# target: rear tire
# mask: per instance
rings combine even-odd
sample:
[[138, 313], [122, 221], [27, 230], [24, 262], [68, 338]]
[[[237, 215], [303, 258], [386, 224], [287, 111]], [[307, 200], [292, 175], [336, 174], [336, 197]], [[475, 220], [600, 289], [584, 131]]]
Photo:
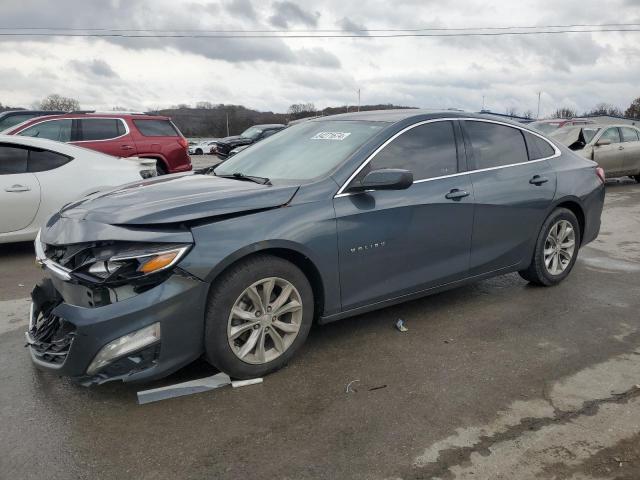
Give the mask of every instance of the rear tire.
[[581, 233], [579, 223], [574, 213], [566, 208], [556, 208], [545, 221], [539, 234], [531, 263], [528, 268], [519, 272], [520, 276], [531, 283], [543, 286], [550, 286], [558, 284], [568, 276], [576, 261], [581, 240]]
[[313, 320], [314, 312], [314, 300], [311, 285], [302, 271], [291, 263], [278, 257], [267, 255], [256, 255], [240, 262], [222, 275], [213, 285], [209, 295], [205, 323], [205, 357], [207, 361], [233, 378], [244, 379], [260, 377], [282, 368], [306, 340]]
[[166, 175], [167, 173], [167, 171], [163, 164], [162, 164], [160, 160], [156, 160], [156, 168], [157, 176]]
[[638, 183], [640, 183], [640, 174], [632, 176], [633, 179]]
[[195, 154], [198, 155], [203, 155], [203, 150], [201, 149], [196, 149]]

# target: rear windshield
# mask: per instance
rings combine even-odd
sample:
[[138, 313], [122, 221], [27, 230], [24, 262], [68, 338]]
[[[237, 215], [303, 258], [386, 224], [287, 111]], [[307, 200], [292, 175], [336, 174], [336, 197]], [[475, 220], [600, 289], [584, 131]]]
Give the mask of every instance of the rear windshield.
[[169, 120], [157, 120], [135, 119], [133, 122], [143, 136], [170, 136], [175, 137], [180, 136], [177, 130]]
[[531, 122], [528, 126], [542, 133], [548, 134], [561, 127], [561, 122]]

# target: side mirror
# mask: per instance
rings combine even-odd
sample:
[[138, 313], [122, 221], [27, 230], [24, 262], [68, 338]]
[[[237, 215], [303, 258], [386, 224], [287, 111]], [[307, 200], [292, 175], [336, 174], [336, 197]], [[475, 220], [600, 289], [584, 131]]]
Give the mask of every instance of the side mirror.
[[352, 186], [349, 190], [354, 192], [358, 192], [368, 190], [403, 190], [409, 188], [413, 183], [413, 175], [410, 171], [402, 169], [378, 169], [370, 172], [365, 176], [359, 185]]
[[606, 146], [611, 144], [611, 140], [602, 138], [594, 145], [599, 146]]

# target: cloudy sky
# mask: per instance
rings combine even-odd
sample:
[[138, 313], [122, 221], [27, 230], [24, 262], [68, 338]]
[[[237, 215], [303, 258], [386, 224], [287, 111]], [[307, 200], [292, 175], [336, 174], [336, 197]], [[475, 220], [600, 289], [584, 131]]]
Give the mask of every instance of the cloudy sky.
[[[361, 89], [363, 103], [392, 103], [419, 107], [480, 109], [484, 94], [486, 107], [500, 113], [509, 108], [536, 111], [538, 91], [542, 91], [542, 115], [562, 105], [582, 112], [603, 101], [625, 109], [640, 93], [640, 32], [624, 33], [583, 33], [523, 36], [433, 38], [272, 38], [246, 39], [194, 38], [106, 38], [0, 37], [0, 103], [28, 107], [51, 92], [79, 99], [83, 108], [110, 109], [116, 106], [139, 110], [202, 101], [239, 104], [263, 110], [284, 111], [291, 103], [312, 102], [318, 107], [357, 103], [357, 88]], [[579, 24], [640, 23], [640, 0], [562, 0], [513, 1], [471, 0], [448, 2], [437, 0], [292, 0], [220, 0], [2, 0], [0, 7], [0, 28], [35, 28], [199, 30], [337, 30], [488, 27]]]

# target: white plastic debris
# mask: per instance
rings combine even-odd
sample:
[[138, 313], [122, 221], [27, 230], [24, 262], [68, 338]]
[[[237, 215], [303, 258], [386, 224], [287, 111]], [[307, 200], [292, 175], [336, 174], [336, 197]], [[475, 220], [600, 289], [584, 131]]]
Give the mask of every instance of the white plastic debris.
[[253, 379], [242, 380], [232, 381], [231, 384], [233, 388], [235, 388], [252, 385], [257, 384], [259, 384], [263, 382], [263, 378], [255, 378]]
[[230, 378], [227, 374], [221, 373], [212, 376], [158, 388], [137, 392], [138, 404], [144, 404], [177, 397], [208, 391], [228, 385], [232, 383]]
[[403, 319], [398, 319], [395, 325], [397, 329], [401, 332], [407, 332], [408, 330], [408, 329], [405, 325], [405, 323]]
[[345, 393], [358, 392], [352, 387], [352, 383], [353, 384], [361, 381], [358, 379], [352, 381], [347, 384]]

